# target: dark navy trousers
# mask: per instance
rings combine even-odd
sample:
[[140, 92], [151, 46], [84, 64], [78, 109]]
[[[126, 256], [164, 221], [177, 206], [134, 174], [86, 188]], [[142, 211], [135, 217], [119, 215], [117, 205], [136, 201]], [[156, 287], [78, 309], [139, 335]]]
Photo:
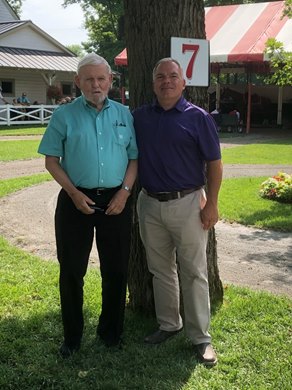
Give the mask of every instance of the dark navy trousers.
[[[128, 262], [130, 250], [131, 224], [131, 206], [129, 198], [122, 213], [115, 216], [108, 216], [99, 210], [91, 215], [86, 215], [77, 210], [69, 195], [62, 189], [59, 193], [55, 215], [55, 228], [58, 260], [60, 265], [60, 273], [59, 282], [62, 318], [64, 331], [64, 342], [69, 346], [74, 346], [81, 342], [84, 324], [83, 313], [83, 291], [84, 279], [87, 269], [90, 252], [95, 238], [97, 248], [99, 256], [102, 281], [102, 306], [97, 329], [98, 335], [105, 341], [111, 343], [119, 342], [123, 329], [126, 295]], [[96, 205], [105, 208], [116, 190], [96, 195], [90, 190], [85, 194], [97, 203]]]

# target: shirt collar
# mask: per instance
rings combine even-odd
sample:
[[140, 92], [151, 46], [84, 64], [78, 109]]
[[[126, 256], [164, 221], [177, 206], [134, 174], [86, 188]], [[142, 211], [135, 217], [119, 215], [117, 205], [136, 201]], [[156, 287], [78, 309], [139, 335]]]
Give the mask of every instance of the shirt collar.
[[[182, 95], [175, 105], [171, 110], [175, 109], [181, 112], [183, 112], [187, 104], [187, 102], [183, 95]], [[163, 109], [159, 103], [156, 97], [153, 102], [152, 106], [157, 109], [163, 110]]]
[[[82, 99], [84, 105], [90, 108], [92, 108], [96, 109], [96, 106], [92, 103], [90, 101], [86, 100], [83, 94], [81, 95]], [[110, 100], [106, 97], [105, 101], [104, 102], [103, 108], [102, 110], [106, 109], [110, 107]]]

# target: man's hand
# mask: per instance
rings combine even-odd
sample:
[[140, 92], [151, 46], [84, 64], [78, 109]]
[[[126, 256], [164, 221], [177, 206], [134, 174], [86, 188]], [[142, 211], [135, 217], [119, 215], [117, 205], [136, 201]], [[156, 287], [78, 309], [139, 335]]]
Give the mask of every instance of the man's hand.
[[130, 195], [130, 194], [127, 190], [123, 189], [119, 189], [121, 190], [117, 191], [109, 203], [105, 213], [107, 215], [117, 215], [121, 213], [123, 211], [127, 200]]
[[219, 217], [218, 213], [218, 209], [217, 206], [212, 204], [207, 201], [206, 205], [204, 207], [201, 211], [201, 219], [203, 227], [204, 230], [208, 230], [212, 228], [217, 222]]
[[85, 214], [93, 214], [95, 211], [89, 206], [95, 204], [95, 202], [93, 201], [82, 192], [78, 190], [77, 190], [72, 194], [70, 195], [73, 202], [76, 208], [80, 211]]

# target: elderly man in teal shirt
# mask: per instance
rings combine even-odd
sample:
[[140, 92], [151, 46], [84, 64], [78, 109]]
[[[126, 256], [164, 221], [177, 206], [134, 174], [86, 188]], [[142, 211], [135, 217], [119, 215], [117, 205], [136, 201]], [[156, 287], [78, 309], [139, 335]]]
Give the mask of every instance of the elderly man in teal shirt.
[[123, 328], [131, 228], [131, 189], [135, 181], [137, 172], [137, 149], [132, 117], [127, 107], [109, 99], [107, 95], [112, 83], [112, 74], [110, 66], [105, 59], [91, 52], [79, 61], [75, 82], [82, 92], [81, 96], [69, 104], [60, 106], [53, 114], [39, 147], [39, 153], [44, 154], [46, 167], [53, 177], [62, 187], [58, 197], [55, 215], [55, 229], [58, 260], [60, 264], [60, 276], [59, 280], [64, 339], [60, 349], [61, 354], [65, 359], [80, 349], [84, 326], [83, 311], [83, 286], [94, 235], [99, 255], [102, 284], [102, 307], [97, 328], [97, 334], [106, 346], [120, 346]]

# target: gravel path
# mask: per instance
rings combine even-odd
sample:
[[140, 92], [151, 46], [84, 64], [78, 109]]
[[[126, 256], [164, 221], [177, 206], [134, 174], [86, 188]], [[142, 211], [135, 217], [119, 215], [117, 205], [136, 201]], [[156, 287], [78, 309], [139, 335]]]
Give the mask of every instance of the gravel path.
[[[216, 233], [218, 249], [218, 260], [221, 278], [224, 283], [245, 286], [255, 289], [268, 291], [278, 294], [283, 294], [292, 297], [292, 234], [257, 229], [236, 224], [231, 224], [220, 221], [216, 226]], [[13, 244], [29, 252], [37, 255], [45, 259], [55, 259], [56, 257], [53, 223], [54, 211], [58, 192], [60, 188], [55, 182], [49, 182], [22, 190], [0, 200], [0, 234]], [[248, 165], [224, 165], [224, 178], [243, 176], [271, 176], [280, 171], [292, 172], [292, 166]], [[0, 179], [45, 172], [43, 158], [38, 159], [0, 163]], [[240, 144], [249, 143], [244, 138], [221, 145], [223, 147], [234, 147]], [[97, 265], [98, 259], [97, 251], [93, 250], [91, 256], [91, 262]], [[255, 136], [252, 141], [258, 142]]]

